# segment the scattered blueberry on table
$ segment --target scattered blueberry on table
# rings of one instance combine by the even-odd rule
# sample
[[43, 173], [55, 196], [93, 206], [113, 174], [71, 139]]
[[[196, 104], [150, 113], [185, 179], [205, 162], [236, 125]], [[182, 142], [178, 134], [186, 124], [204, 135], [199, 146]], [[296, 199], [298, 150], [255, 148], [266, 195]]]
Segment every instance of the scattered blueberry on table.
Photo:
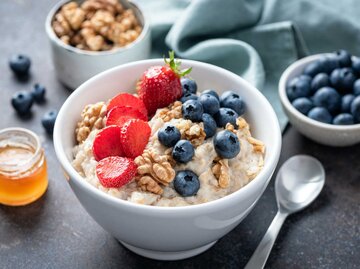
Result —
[[44, 114], [41, 121], [43, 126], [45, 129], [47, 133], [51, 135], [53, 132], [54, 127], [58, 112], [55, 110], [51, 110]]
[[26, 91], [18, 91], [13, 95], [11, 99], [11, 103], [12, 105], [19, 115], [23, 116], [29, 114], [32, 106], [33, 104], [33, 97], [31, 93]]
[[324, 55], [319, 59], [307, 65], [303, 70], [302, 74], [290, 80], [286, 87], [286, 93], [289, 100], [298, 111], [312, 119], [325, 123], [337, 125], [348, 125], [360, 123], [360, 93], [360, 58], [353, 56], [346, 50], [339, 50], [333, 53]]
[[29, 57], [25, 55], [22, 54], [12, 55], [9, 61], [9, 65], [11, 70], [18, 76], [26, 76], [29, 74], [29, 70], [31, 65], [31, 61]]
[[43, 85], [36, 83], [33, 87], [31, 91], [33, 97], [35, 102], [40, 103], [44, 102], [45, 100], [46, 89]]

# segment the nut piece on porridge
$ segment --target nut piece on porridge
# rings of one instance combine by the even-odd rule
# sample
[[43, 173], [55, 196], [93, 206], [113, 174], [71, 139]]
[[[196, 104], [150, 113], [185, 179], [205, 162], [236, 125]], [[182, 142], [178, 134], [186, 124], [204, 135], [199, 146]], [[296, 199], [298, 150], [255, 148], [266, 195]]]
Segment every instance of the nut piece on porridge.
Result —
[[163, 190], [157, 182], [150, 176], [146, 176], [148, 175], [144, 176], [137, 176], [136, 179], [137, 182], [139, 187], [141, 188], [141, 190], [150, 192], [156, 194], [161, 195], [163, 192]]
[[229, 167], [228, 160], [226, 159], [221, 159], [217, 158], [215, 159], [214, 160], [214, 166], [212, 167], [212, 171], [218, 182], [219, 187], [223, 188], [227, 188], [228, 187], [230, 182]]
[[192, 120], [187, 120], [183, 119], [176, 124], [176, 126], [179, 130], [181, 134], [181, 139], [185, 139], [190, 141], [195, 148], [203, 143], [206, 137], [206, 134], [204, 130], [203, 123], [197, 123], [190, 121]]
[[[135, 158], [135, 162], [138, 166], [137, 171], [139, 175], [138, 184], [143, 190], [144, 186], [146, 190], [156, 193], [160, 192], [157, 186], [155, 189], [156, 183], [162, 184], [166, 186], [174, 179], [175, 175], [175, 171], [170, 164], [166, 155], [160, 155], [156, 152], [148, 149], [145, 149], [143, 154]], [[153, 181], [148, 178], [149, 176]], [[146, 177], [143, 179], [141, 178]]]
[[181, 107], [182, 109], [182, 104], [180, 101], [176, 101], [168, 107], [166, 108], [161, 109], [159, 113], [159, 117], [165, 122], [168, 122], [173, 119], [178, 119], [182, 118], [182, 114]]
[[78, 122], [77, 127], [75, 131], [76, 137], [76, 139], [78, 143], [82, 143], [88, 136], [93, 129], [101, 129], [105, 127], [106, 119], [106, 114], [107, 108], [105, 103], [103, 102], [99, 102], [95, 104], [90, 104], [85, 107], [81, 114], [81, 120]]

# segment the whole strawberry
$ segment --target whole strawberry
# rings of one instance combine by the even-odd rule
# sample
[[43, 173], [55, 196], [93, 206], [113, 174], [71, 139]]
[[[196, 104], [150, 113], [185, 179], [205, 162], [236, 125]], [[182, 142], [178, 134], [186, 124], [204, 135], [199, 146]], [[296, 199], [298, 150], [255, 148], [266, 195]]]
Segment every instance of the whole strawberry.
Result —
[[158, 108], [166, 107], [167, 106], [182, 96], [182, 89], [180, 81], [181, 77], [191, 72], [191, 68], [184, 70], [180, 70], [180, 64], [182, 63], [174, 58], [174, 53], [172, 50], [169, 54], [169, 60], [165, 59], [165, 65], [161, 66], [154, 66], [145, 71], [140, 80], [137, 86], [138, 95], [145, 105], [149, 114], [149, 115], [153, 115]]

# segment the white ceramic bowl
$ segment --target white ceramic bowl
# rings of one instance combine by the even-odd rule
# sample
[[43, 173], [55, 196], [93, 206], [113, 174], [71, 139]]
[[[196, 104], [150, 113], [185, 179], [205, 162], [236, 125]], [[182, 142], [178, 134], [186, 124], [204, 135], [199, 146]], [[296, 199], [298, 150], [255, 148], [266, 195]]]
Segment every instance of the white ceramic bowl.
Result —
[[[45, 25], [46, 31], [51, 44], [51, 49], [52, 57], [58, 79], [66, 86], [71, 89], [75, 89], [88, 79], [101, 72], [118, 65], [134, 61], [149, 59], [151, 48], [151, 41], [149, 24], [149, 20], [145, 16], [143, 12], [138, 6], [131, 2], [126, 2], [126, 7], [132, 9], [142, 25], [143, 29], [141, 33], [137, 39], [127, 46], [108, 51], [95, 52], [83, 50], [67, 45], [58, 38], [53, 30], [51, 25], [55, 14], [65, 3], [69, 2], [69, 0], [62, 0], [52, 8], [47, 17]], [[84, 2], [78, 0], [76, 2]], [[123, 5], [125, 4], [121, 1]]]
[[73, 159], [72, 150], [75, 144], [74, 131], [82, 109], [87, 104], [109, 99], [120, 92], [133, 92], [137, 80], [145, 70], [151, 66], [164, 64], [162, 59], [135, 62], [114, 68], [100, 74], [89, 80], [79, 87], [65, 102], [58, 115], [54, 131], [54, 144], [57, 156], [66, 174], [70, 185], [79, 200], [88, 212], [101, 226], [115, 237], [129, 249], [141, 255], [156, 259], [171, 260], [191, 257], [204, 251], [210, 247], [220, 238], [237, 226], [253, 208], [267, 186], [277, 164], [279, 157], [281, 145], [281, 134], [277, 118], [270, 104], [259, 91], [237, 75], [226, 70], [209, 64], [187, 60], [183, 60], [182, 68], [193, 67], [191, 75], [197, 82], [200, 90], [210, 88], [222, 91], [229, 89], [235, 89], [244, 99], [247, 105], [246, 119], [249, 121], [253, 135], [264, 142], [266, 146], [265, 163], [264, 167], [257, 177], [244, 187], [234, 193], [220, 199], [203, 204], [184, 207], [164, 207], [141, 205], [118, 199], [102, 192], [85, 181], [74, 169], [70, 163]]
[[318, 55], [309, 56], [299, 60], [289, 66], [282, 75], [279, 82], [279, 94], [283, 109], [289, 119], [290, 123], [301, 133], [305, 136], [321, 144], [332, 146], [349, 146], [360, 142], [360, 124], [348, 125], [341, 126], [323, 123], [312, 119], [306, 116], [293, 107], [286, 94], [286, 86], [291, 79], [301, 74], [306, 65], [328, 54], [316, 54]]

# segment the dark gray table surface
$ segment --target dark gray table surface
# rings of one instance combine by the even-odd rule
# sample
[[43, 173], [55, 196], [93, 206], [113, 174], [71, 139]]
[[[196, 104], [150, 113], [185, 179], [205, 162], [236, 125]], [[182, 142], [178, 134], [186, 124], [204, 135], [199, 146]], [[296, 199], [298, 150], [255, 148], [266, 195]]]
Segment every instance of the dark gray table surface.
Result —
[[[44, 29], [44, 23], [47, 12], [56, 1], [44, 0], [31, 1], [21, 0], [0, 0], [0, 128], [19, 126], [31, 129], [41, 136], [48, 160], [49, 186], [47, 193], [38, 201], [30, 205], [22, 207], [14, 207], [0, 206], [0, 268], [243, 268], [265, 232], [276, 212], [276, 205], [274, 194], [273, 179], [253, 211], [243, 222], [208, 251], [196, 257], [181, 261], [171, 262], [155, 261], [141, 257], [127, 250], [90, 218], [75, 197], [63, 176], [55, 155], [52, 140], [43, 130], [40, 121], [42, 114], [52, 108], [58, 109], [70, 93], [56, 79], [50, 56], [49, 47]], [[327, 176], [325, 186], [319, 197], [308, 209], [289, 217], [280, 233], [269, 259], [266, 268], [360, 268], [360, 145], [346, 148], [333, 148], [319, 145], [301, 136], [297, 131], [290, 127], [284, 135], [280, 164], [295, 154], [308, 154], [316, 157], [324, 164]], [[10, 105], [11, 94], [19, 90], [29, 90], [36, 81], [47, 86], [47, 102], [42, 105], [34, 105], [31, 119], [20, 119]], [[28, 81], [19, 81], [13, 76], [8, 67], [8, 57], [15, 53], [25, 53], [32, 58], [31, 76]]]

